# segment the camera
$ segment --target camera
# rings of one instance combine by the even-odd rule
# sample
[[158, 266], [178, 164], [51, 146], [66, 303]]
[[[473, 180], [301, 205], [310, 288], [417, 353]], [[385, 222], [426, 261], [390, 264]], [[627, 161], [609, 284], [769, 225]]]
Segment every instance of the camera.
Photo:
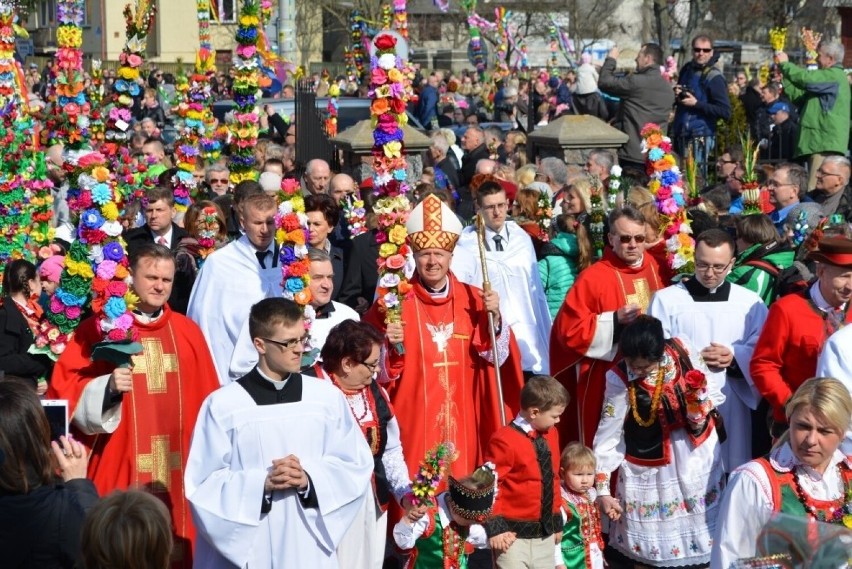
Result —
[[686, 87], [682, 87], [680, 91], [677, 96], [677, 100], [681, 101], [685, 99], [687, 96], [692, 95], [694, 98], [694, 94], [693, 92], [690, 88]]

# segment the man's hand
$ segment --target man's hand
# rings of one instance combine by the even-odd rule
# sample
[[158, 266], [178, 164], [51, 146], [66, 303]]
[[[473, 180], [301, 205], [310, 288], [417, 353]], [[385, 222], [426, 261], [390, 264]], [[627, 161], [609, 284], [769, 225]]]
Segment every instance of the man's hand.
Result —
[[386, 325], [386, 337], [388, 341], [391, 345], [401, 343], [403, 343], [404, 339], [403, 324], [401, 323], [390, 323]]
[[709, 368], [723, 369], [729, 367], [733, 361], [733, 354], [730, 349], [720, 343], [711, 342], [710, 346], [704, 348], [701, 352], [702, 357]]
[[265, 483], [265, 491], [270, 492], [274, 490], [284, 490], [292, 488], [302, 490], [307, 488], [308, 480], [307, 475], [301, 466], [298, 458], [294, 455], [290, 455], [282, 459], [277, 459], [272, 461], [272, 467], [267, 476]]
[[109, 379], [109, 389], [114, 392], [120, 393], [131, 392], [132, 390], [132, 368], [120, 367], [114, 370]]
[[501, 320], [499, 308], [499, 304], [500, 300], [497, 292], [493, 290], [488, 291], [482, 291], [481, 293], [484, 303], [486, 311], [492, 313], [494, 316], [494, 325], [495, 329], [500, 329]]
[[612, 58], [617, 60], [620, 54], [619, 50], [617, 46], [613, 46], [609, 51], [607, 57]]
[[774, 56], [776, 62], [778, 63], [782, 63], [790, 61], [788, 56], [785, 52], [781, 51], [782, 52], [777, 52]]
[[613, 521], [620, 519], [622, 512], [622, 507], [618, 500], [617, 500], [611, 496], [598, 496], [597, 501], [599, 510], [606, 515]]
[[641, 308], [639, 305], [631, 303], [622, 307], [617, 310], [616, 315], [617, 321], [621, 324], [628, 324], [634, 321], [641, 313]]
[[678, 103], [683, 106], [689, 107], [693, 107], [697, 105], [698, 101], [692, 93], [687, 93], [682, 97], [678, 98]]
[[489, 538], [489, 547], [498, 554], [505, 553], [517, 539], [515, 532], [505, 532]]

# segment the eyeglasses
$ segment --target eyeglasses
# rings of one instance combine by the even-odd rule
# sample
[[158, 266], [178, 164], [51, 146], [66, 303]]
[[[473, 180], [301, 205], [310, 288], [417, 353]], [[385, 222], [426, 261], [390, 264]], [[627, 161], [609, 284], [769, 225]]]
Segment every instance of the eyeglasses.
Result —
[[643, 244], [646, 240], [646, 235], [616, 235], [617, 239], [623, 244], [629, 244], [630, 242], [635, 240], [636, 244]]
[[732, 261], [730, 261], [724, 265], [716, 264], [710, 264], [698, 261], [695, 261], [695, 267], [696, 271], [707, 272], [705, 271], [711, 270], [715, 273], [721, 273], [725, 271], [730, 265]]
[[487, 210], [494, 213], [508, 209], [508, 202], [499, 203], [487, 206], [483, 206], [482, 209]]
[[650, 361], [643, 365], [638, 365], [638, 357], [636, 360], [624, 358], [631, 372], [635, 375], [648, 375], [658, 367], [661, 361]]
[[838, 176], [839, 178], [840, 174], [838, 173], [834, 173], [826, 172], [820, 168], [816, 171], [817, 175], [825, 177], [826, 176]]
[[218, 179], [214, 178], [209, 180], [210, 184], [222, 183], [220, 184], [225, 184], [229, 183], [229, 182], [228, 178], [222, 179]]
[[265, 341], [279, 346], [285, 349], [293, 349], [297, 347], [302, 347], [309, 341], [310, 337], [309, 335], [305, 335], [300, 338], [294, 338], [282, 341], [279, 341], [266, 338], [259, 338]]
[[709, 53], [713, 51], [713, 48], [703, 48], [693, 47], [693, 51], [696, 53]]
[[373, 373], [374, 373], [378, 370], [380, 362], [377, 360], [376, 362], [370, 363], [363, 361], [358, 362], [366, 367]]

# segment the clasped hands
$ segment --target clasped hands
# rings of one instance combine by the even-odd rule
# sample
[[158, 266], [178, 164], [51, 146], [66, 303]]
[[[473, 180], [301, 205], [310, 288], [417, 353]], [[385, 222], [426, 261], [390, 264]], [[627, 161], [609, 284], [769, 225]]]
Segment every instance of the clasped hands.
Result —
[[292, 488], [299, 490], [305, 490], [308, 485], [308, 478], [297, 457], [291, 454], [284, 458], [272, 460], [272, 466], [267, 475], [264, 486], [265, 492], [269, 493], [275, 490], [284, 490]]

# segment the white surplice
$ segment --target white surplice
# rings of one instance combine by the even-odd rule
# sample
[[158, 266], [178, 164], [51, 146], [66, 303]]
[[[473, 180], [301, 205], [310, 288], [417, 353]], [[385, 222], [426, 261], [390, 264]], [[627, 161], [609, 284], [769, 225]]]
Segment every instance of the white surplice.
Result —
[[[206, 399], [199, 414], [185, 472], [186, 495], [191, 507], [198, 534], [194, 566], [206, 569], [231, 568], [269, 569], [283, 567], [318, 569], [338, 569], [339, 563], [335, 551], [366, 500], [371, 499], [370, 481], [374, 465], [370, 449], [340, 390], [331, 384], [308, 376], [302, 376], [301, 398], [297, 402], [258, 405], [241, 383], [233, 382], [219, 389]], [[318, 508], [304, 507], [295, 490], [273, 492], [270, 512], [261, 514], [265, 479], [274, 459], [283, 458], [291, 454], [296, 456], [310, 480], [309, 492], [316, 495]]]
[[[549, 374], [549, 343], [552, 323], [531, 237], [513, 221], [507, 221], [501, 235], [508, 235], [508, 239], [503, 240], [504, 251], [494, 251], [494, 242], [490, 243], [490, 250], [485, 253], [489, 280], [493, 289], [499, 294], [502, 323], [509, 325], [517, 342], [522, 358], [522, 369], [540, 374]], [[453, 254], [451, 270], [460, 281], [482, 288], [483, 279], [476, 228], [471, 225], [463, 230]]]
[[[757, 545], [760, 532], [769, 520], [775, 508], [770, 481], [764, 467], [754, 460], [740, 467], [733, 472], [719, 509], [717, 521], [717, 532], [712, 550], [711, 565], [712, 569], [731, 569], [738, 559], [746, 559], [758, 555]], [[779, 472], [794, 472], [801, 489], [813, 499], [828, 501], [838, 500], [844, 493], [844, 485], [837, 465], [845, 460], [851, 466], [850, 458], [838, 450], [832, 456], [830, 464], [823, 474], [801, 463], [794, 454], [788, 442], [770, 452], [770, 465]]]
[[[256, 256], [257, 251], [244, 234], [237, 240], [208, 256], [194, 284], [189, 301], [187, 314], [201, 329], [210, 349], [222, 386], [234, 379], [229, 376], [229, 367], [243, 324], [247, 322], [251, 306], [265, 298], [282, 296], [282, 271], [279, 265], [262, 269]], [[242, 340], [244, 352], [255, 351], [249, 337]], [[267, 258], [267, 266], [272, 264], [270, 254]]]
[[816, 377], [830, 377], [840, 380], [852, 392], [852, 326], [845, 326], [830, 336], [823, 348], [818, 361]]
[[730, 292], [727, 301], [711, 301], [695, 302], [683, 282], [655, 292], [647, 313], [661, 320], [666, 337], [686, 337], [699, 352], [713, 343], [723, 344], [734, 354], [734, 358], [745, 378], [729, 378], [726, 371], [709, 371], [708, 382], [725, 395], [725, 403], [717, 407], [724, 420], [728, 438], [721, 448], [726, 473], [751, 460], [751, 419], [750, 410], [756, 409], [760, 401], [760, 396], [751, 379], [749, 368], [753, 350], [764, 324], [768, 311], [760, 296], [737, 284], [730, 284]]

